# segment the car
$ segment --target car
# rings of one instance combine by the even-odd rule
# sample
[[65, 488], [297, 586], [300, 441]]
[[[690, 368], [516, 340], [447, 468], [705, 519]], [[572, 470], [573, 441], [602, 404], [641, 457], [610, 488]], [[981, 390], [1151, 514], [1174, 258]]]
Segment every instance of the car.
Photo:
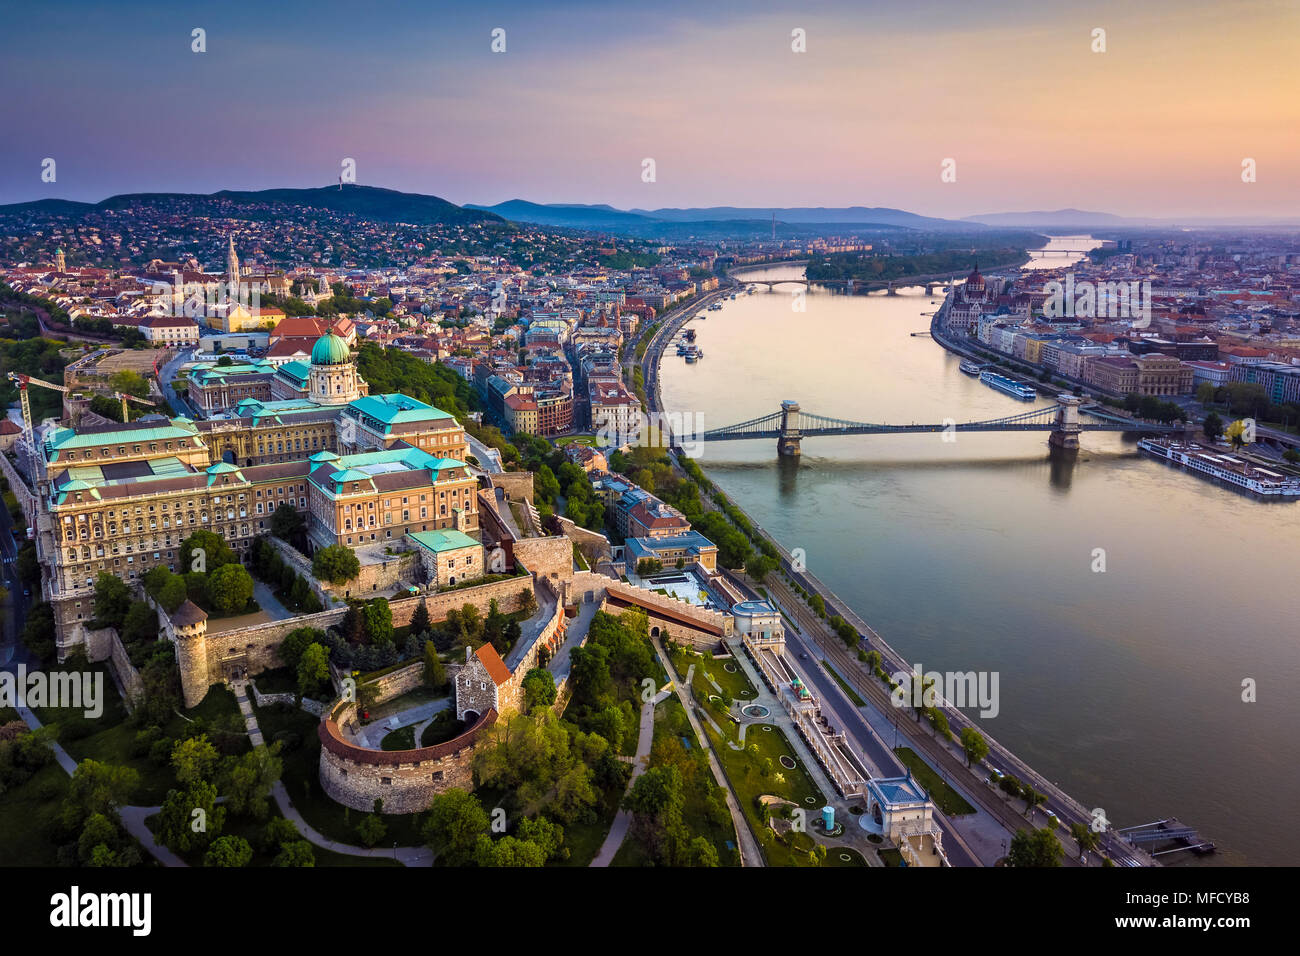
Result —
[[1005, 776], [1005, 773], [998, 768], [994, 767], [990, 767], [990, 779], [995, 782], [1002, 780]]
[[1059, 827], [1061, 823], [1060, 819], [1054, 811], [1044, 808], [1048, 820], [1052, 825], [1054, 827]]
[[806, 653], [802, 652], [799, 655], [800, 659], [804, 660], [808, 660], [808, 655]]
[[30, 592], [31, 593], [29, 588], [24, 588], [24, 596], [30, 596]]

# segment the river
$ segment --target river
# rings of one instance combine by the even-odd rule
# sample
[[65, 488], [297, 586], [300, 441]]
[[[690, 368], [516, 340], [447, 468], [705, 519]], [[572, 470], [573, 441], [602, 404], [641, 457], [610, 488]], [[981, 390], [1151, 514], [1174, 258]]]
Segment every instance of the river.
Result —
[[[1300, 829], [1286, 821], [1300, 794], [1295, 731], [1300, 724], [1300, 634], [1296, 572], [1300, 565], [1300, 503], [1263, 503], [1139, 455], [1133, 442], [1116, 433], [1085, 433], [1075, 462], [1049, 461], [1046, 433], [958, 433], [954, 442], [935, 434], [805, 438], [799, 462], [778, 462], [773, 440], [709, 443], [697, 454], [704, 471], [787, 548], [804, 548], [809, 568], [906, 657], [932, 671], [994, 670], [1000, 674], [1000, 713], [981, 722], [994, 737], [1089, 807], [1102, 807], [1114, 825], [1127, 827], [1175, 815], [1219, 845], [1209, 864], [1289, 865], [1296, 861]], [[733, 424], [776, 411], [784, 398], [798, 401], [805, 412], [848, 420], [893, 423], [991, 419], [1035, 407], [996, 392], [958, 370], [959, 360], [923, 334], [942, 299], [915, 288], [898, 295], [848, 296], [813, 287], [798, 312], [791, 285], [738, 298], [692, 324], [705, 358], [691, 365], [667, 349], [661, 368], [663, 400], [670, 411], [701, 415], [704, 429]], [[1257, 682], [1257, 703], [1243, 702], [1243, 679]], [[771, 278], [803, 275], [799, 266], [766, 272]], [[1061, 257], [1038, 258], [1029, 267], [1060, 267]], [[1165, 859], [1183, 865], [1196, 860], [1185, 852]], [[1104, 549], [1105, 571], [1095, 571], [1097, 549]]]

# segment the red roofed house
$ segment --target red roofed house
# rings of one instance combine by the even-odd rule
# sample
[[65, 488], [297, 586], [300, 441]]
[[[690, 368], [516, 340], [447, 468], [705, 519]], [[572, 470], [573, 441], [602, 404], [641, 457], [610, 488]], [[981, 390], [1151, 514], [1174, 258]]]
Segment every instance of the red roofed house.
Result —
[[466, 647], [466, 664], [456, 676], [456, 718], [471, 724], [491, 708], [501, 714], [518, 710], [518, 684], [512, 680], [512, 674], [494, 647], [489, 642], [475, 650]]

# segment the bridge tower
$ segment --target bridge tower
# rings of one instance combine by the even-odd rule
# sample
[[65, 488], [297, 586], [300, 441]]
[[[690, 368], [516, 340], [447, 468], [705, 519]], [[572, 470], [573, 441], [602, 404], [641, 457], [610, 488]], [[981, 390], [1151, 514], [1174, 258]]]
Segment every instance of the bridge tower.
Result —
[[800, 441], [801, 435], [797, 424], [800, 407], [797, 401], [785, 400], [782, 402], [780, 435], [778, 439], [778, 456], [783, 457], [799, 457], [801, 453]]
[[895, 285], [893, 280], [888, 281], [887, 296], [895, 296], [898, 294], [895, 288]]
[[1056, 448], [1077, 450], [1079, 446], [1079, 437], [1080, 427], [1079, 414], [1080, 398], [1070, 393], [1059, 393], [1057, 397], [1058, 406], [1054, 428], [1049, 437], [1049, 445]]

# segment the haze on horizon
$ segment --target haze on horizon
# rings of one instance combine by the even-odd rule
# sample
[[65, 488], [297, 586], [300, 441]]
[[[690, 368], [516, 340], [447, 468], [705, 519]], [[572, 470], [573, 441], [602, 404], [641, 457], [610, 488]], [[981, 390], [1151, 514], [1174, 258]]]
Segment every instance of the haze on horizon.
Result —
[[[1300, 67], [1294, 54], [1300, 5], [1282, 0], [1104, 2], [1067, 6], [1023, 0], [824, 3], [807, 8], [768, 1], [614, 6], [594, 0], [476, 5], [209, 2], [165, 7], [127, 0], [116, 4], [29, 5], [8, 10], [0, 50], [4, 144], [0, 149], [0, 204], [52, 197], [95, 201], [117, 193], [313, 186], [335, 183], [345, 156], [356, 160], [358, 182], [486, 205], [517, 197], [538, 202], [608, 203], [621, 208], [680, 206], [889, 206], [940, 217], [1071, 207], [1133, 217], [1300, 217]], [[57, 183], [40, 181], [42, 158], [57, 159]], [[940, 162], [956, 159], [957, 182], [940, 182]], [[207, 53], [191, 52], [193, 28], [206, 29]], [[492, 29], [506, 30], [506, 53], [491, 52]], [[807, 53], [791, 52], [793, 29], [806, 30]], [[1242, 183], [1241, 163], [1254, 158], [1259, 181]], [[1095, 27], [1106, 29], [1107, 52], [1090, 50]], [[645, 157], [656, 160], [656, 182], [641, 182]]]

